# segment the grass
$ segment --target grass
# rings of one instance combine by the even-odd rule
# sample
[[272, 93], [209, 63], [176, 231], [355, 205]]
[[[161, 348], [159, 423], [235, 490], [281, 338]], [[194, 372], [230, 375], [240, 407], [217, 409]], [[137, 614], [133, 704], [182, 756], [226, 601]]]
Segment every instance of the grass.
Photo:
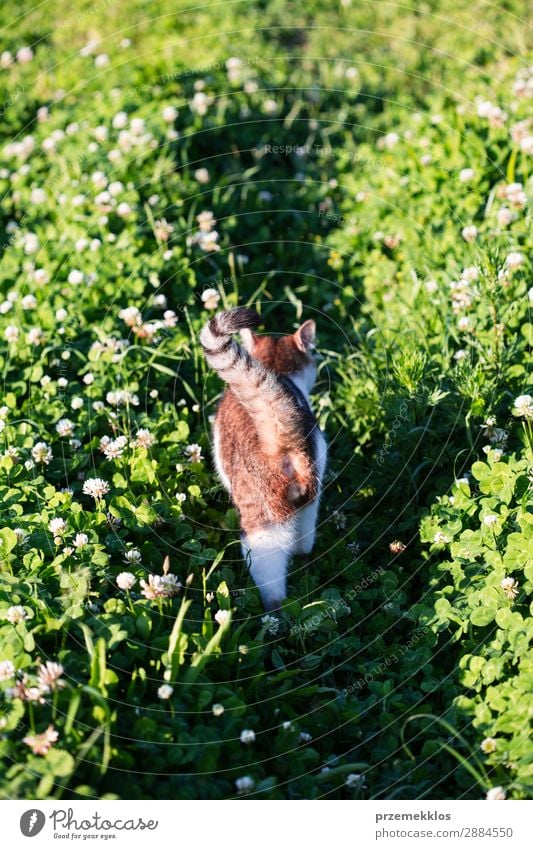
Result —
[[[0, 192], [2, 376], [0, 579], [0, 796], [4, 798], [458, 798], [531, 795], [532, 573], [530, 323], [528, 96], [532, 94], [522, 4], [432, 3], [417, 9], [388, 4], [246, 2], [198, 7], [159, 4], [79, 3], [71, 15], [58, 2], [35, 8], [4, 3], [5, 51], [33, 48], [0, 70], [1, 146]], [[238, 552], [238, 519], [215, 475], [210, 455], [210, 422], [222, 386], [203, 361], [197, 334], [217, 305], [256, 304], [269, 328], [289, 332], [306, 316], [317, 320], [321, 361], [314, 402], [331, 449], [316, 552], [292, 570], [289, 597], [279, 617], [266, 617]], [[213, 213], [215, 234], [201, 242], [198, 215]]]

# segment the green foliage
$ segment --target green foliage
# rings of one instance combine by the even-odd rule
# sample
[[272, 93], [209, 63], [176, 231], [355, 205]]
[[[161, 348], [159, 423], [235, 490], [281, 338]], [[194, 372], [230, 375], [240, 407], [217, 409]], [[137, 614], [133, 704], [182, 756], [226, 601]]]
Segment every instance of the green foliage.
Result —
[[[33, 44], [31, 62], [1, 60], [0, 326], [3, 396], [0, 402], [0, 798], [226, 798], [250, 792], [260, 798], [478, 798], [496, 785], [514, 799], [531, 794], [532, 585], [531, 492], [533, 402], [527, 400], [531, 345], [527, 145], [522, 144], [531, 82], [522, 56], [521, 4], [437, 4], [411, 11], [388, 4], [245, 2], [199, 9], [143, 3], [78, 3], [72, 15], [54, 1], [25, 16], [8, 0], [5, 51]], [[209, 423], [222, 385], [206, 368], [196, 340], [216, 304], [256, 303], [269, 329], [288, 332], [310, 314], [318, 319], [320, 364], [314, 402], [330, 444], [329, 465], [314, 556], [294, 563], [288, 598], [278, 616], [266, 617], [239, 554], [238, 519], [209, 462]], [[202, 243], [197, 216], [212, 210], [218, 235]], [[87, 47], [88, 31], [100, 42]]]

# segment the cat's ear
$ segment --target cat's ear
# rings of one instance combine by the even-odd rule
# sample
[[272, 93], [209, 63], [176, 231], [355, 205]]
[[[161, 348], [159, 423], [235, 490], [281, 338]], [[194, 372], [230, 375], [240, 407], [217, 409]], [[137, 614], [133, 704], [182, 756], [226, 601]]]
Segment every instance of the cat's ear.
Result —
[[314, 348], [314, 345], [316, 337], [316, 324], [311, 318], [302, 324], [295, 333], [294, 337], [298, 348], [305, 353], [307, 353]]
[[240, 329], [240, 334], [242, 341], [243, 345], [248, 352], [248, 353], [252, 354], [254, 349], [256, 345], [257, 337], [251, 330], [247, 328]]

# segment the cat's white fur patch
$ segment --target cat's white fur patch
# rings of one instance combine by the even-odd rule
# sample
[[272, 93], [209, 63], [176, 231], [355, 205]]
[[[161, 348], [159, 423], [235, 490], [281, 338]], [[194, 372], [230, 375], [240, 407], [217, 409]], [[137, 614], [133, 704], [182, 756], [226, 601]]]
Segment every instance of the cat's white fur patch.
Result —
[[218, 475], [223, 485], [228, 492], [231, 493], [231, 483], [224, 471], [220, 451], [220, 435], [217, 427], [215, 426], [213, 430], [213, 456]]
[[293, 521], [275, 524], [242, 538], [242, 545], [243, 555], [249, 566], [251, 576], [260, 592], [261, 598], [266, 609], [272, 609], [280, 605], [282, 601], [286, 596], [286, 583], [290, 557], [294, 550], [296, 539], [296, 530]]
[[311, 363], [298, 372], [289, 375], [290, 379], [302, 393], [305, 397], [309, 401], [309, 395], [316, 378], [316, 366]]

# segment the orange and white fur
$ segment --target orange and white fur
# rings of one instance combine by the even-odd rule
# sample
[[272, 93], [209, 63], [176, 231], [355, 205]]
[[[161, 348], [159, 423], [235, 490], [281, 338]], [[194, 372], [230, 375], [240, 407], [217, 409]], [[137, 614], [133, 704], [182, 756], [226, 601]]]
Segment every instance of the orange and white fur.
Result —
[[[287, 574], [292, 555], [310, 553], [313, 548], [321, 488], [326, 462], [326, 443], [309, 405], [309, 394], [316, 376], [314, 357], [315, 324], [311, 319], [303, 323], [294, 334], [276, 337], [253, 334], [252, 329], [262, 322], [255, 310], [239, 308], [216, 314], [202, 330], [200, 339], [207, 362], [228, 385], [217, 412], [214, 425], [214, 458], [221, 481], [230, 494], [240, 516], [243, 554], [267, 611], [278, 608], [286, 596]], [[231, 337], [239, 331], [244, 348]]]

